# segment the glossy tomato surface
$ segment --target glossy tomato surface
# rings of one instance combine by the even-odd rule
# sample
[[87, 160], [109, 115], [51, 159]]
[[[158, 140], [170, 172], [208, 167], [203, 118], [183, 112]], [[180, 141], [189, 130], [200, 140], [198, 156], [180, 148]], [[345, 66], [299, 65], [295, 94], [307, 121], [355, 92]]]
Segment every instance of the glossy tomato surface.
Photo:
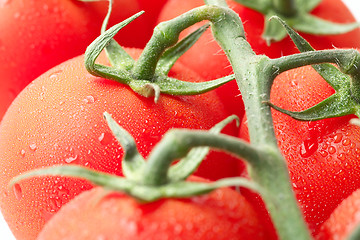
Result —
[[[34, 79], [52, 67], [71, 58], [84, 53], [86, 48], [100, 33], [100, 29], [108, 8], [108, 1], [84, 2], [73, 0], [15, 0], [7, 1], [0, 1], [0, 74], [1, 78], [0, 85], [0, 122], [6, 110], [18, 93]], [[151, 36], [153, 26], [149, 22], [150, 15], [144, 14], [122, 30], [117, 37], [118, 41], [123, 45], [131, 47], [143, 47]], [[109, 24], [111, 26], [122, 21], [141, 10], [140, 4], [136, 1], [120, 0], [114, 0], [113, 9]]]
[[132, 198], [120, 193], [109, 192], [101, 188], [95, 188], [81, 194], [62, 208], [45, 226], [37, 240], [56, 239], [106, 239], [110, 240], [121, 239], [137, 240], [158, 239], [173, 239], [190, 240], [194, 239], [205, 240], [238, 240], [256, 240], [267, 239], [260, 223], [252, 207], [243, 196], [228, 188], [223, 188], [206, 195], [193, 197], [186, 199], [166, 199], [144, 204], [138, 202]]
[[[315, 121], [298, 121], [273, 109], [272, 114], [274, 122], [275, 131], [279, 146], [287, 162], [294, 192], [308, 224], [313, 233], [317, 233], [321, 224], [327, 219], [338, 204], [360, 186], [360, 131], [358, 127], [349, 124], [349, 120], [355, 116], [348, 116]], [[282, 108], [293, 111], [300, 111], [308, 108], [323, 100], [335, 92], [311, 67], [307, 66], [282, 73], [275, 80], [271, 93], [271, 102]], [[246, 124], [245, 120], [240, 132], [240, 137], [249, 140]]]
[[[64, 63], [48, 71], [25, 88], [15, 100], [4, 117], [0, 127], [0, 159], [1, 211], [17, 239], [34, 239], [43, 225], [61, 206], [83, 190], [93, 187], [84, 181], [57, 177], [51, 177], [43, 179], [32, 179], [23, 182], [9, 191], [7, 185], [10, 179], [25, 171], [45, 166], [70, 163], [82, 165], [105, 172], [122, 175], [121, 162], [123, 151], [113, 136], [103, 117], [105, 110], [136, 139], [140, 153], [145, 157], [166, 131], [172, 128], [185, 128], [208, 129], [228, 116], [216, 95], [212, 92], [195, 96], [175, 96], [161, 95], [158, 103], [154, 103], [154, 99], [142, 97], [136, 94], [126, 86], [112, 81], [90, 75], [85, 69], [83, 55]], [[218, 178], [237, 175], [237, 160], [222, 153], [213, 153], [207, 158], [197, 174], [210, 178]], [[187, 81], [203, 81], [198, 75], [180, 64], [176, 64], [171, 71], [170, 76]], [[236, 135], [237, 129], [234, 124], [229, 126], [228, 133]], [[140, 51], [133, 49], [129, 52], [136, 56]], [[102, 63], [106, 62], [103, 55], [98, 61]]]

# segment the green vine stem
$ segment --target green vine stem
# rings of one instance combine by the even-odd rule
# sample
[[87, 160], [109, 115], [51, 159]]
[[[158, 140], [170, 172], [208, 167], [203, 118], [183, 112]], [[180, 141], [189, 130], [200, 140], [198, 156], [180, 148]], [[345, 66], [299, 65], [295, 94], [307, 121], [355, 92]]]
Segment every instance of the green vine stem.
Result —
[[[272, 198], [262, 195], [281, 239], [311, 239], [311, 237], [296, 202], [288, 174], [286, 163], [278, 148], [273, 127], [273, 123], [270, 108], [265, 102], [269, 101], [271, 85], [275, 77], [282, 72], [287, 70], [305, 65], [327, 62], [337, 63], [342, 71], [352, 76], [354, 86], [359, 82], [358, 77], [358, 71], [359, 53], [354, 50], [333, 50], [318, 52], [307, 52], [272, 60], [267, 57], [262, 55], [256, 56], [252, 51], [244, 50], [249, 48], [246, 44], [243, 44], [243, 39], [234, 38], [234, 28], [228, 29], [220, 21], [212, 23], [215, 38], [224, 50], [229, 59], [234, 71], [238, 85], [243, 97], [246, 112], [251, 143], [262, 149], [258, 152], [260, 161], [249, 163], [249, 173], [252, 179], [269, 192]], [[206, 0], [206, 4], [223, 5], [223, 1], [217, 0]], [[227, 23], [231, 26], [235, 22], [240, 25], [241, 23], [239, 18], [233, 18], [231, 23]], [[353, 93], [357, 95], [357, 88], [353, 86]], [[225, 17], [222, 21], [227, 21]], [[237, 35], [241, 36], [243, 34], [239, 33]]]

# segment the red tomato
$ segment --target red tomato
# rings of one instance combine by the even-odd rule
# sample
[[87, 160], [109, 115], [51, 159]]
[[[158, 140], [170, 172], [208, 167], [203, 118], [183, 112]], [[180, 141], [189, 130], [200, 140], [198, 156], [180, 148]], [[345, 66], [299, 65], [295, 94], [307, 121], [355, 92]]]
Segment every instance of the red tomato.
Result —
[[329, 219], [325, 221], [325, 223], [321, 226], [320, 231], [316, 239], [321, 240], [339, 240], [346, 239], [355, 229], [360, 223], [360, 190], [357, 190], [344, 200], [341, 203], [334, 211], [331, 215]]
[[[161, 95], [156, 105], [153, 98], [145, 98], [136, 94], [128, 87], [113, 81], [95, 77], [86, 72], [84, 65], [84, 58], [80, 56], [55, 67], [38, 78], [22, 91], [7, 111], [0, 126], [0, 168], [3, 172], [0, 176], [1, 195], [0, 199], [2, 213], [17, 239], [34, 239], [45, 222], [65, 203], [83, 190], [91, 188], [90, 184], [81, 180], [72, 180], [61, 178], [31, 179], [15, 186], [14, 192], [8, 190], [6, 186], [11, 178], [25, 171], [44, 166], [71, 163], [83, 165], [101, 171], [122, 176], [121, 163], [123, 152], [119, 144], [112, 135], [102, 115], [106, 111], [132, 135], [138, 144], [140, 153], [146, 156], [152, 148], [169, 128], [185, 128], [208, 129], [228, 116], [216, 95], [212, 92], [195, 96], [177, 96]], [[200, 176], [215, 178], [238, 175], [237, 160], [219, 152], [208, 157], [198, 172]], [[195, 73], [180, 64], [175, 64], [169, 76], [190, 81], [203, 81]], [[235, 135], [237, 131], [233, 124], [228, 130], [230, 134]], [[139, 50], [131, 49], [130, 54], [139, 55]], [[98, 61], [106, 65], [103, 55]]]
[[[8, 107], [19, 92], [34, 79], [52, 67], [68, 59], [84, 53], [86, 48], [100, 33], [100, 29], [108, 8], [108, 1], [85, 3], [75, 0], [12, 0], [10, 1], [0, 1], [0, 74], [1, 78], [0, 85], [0, 121]], [[143, 47], [151, 35], [153, 26], [149, 23], [150, 14], [144, 14], [121, 31], [117, 38], [121, 45], [133, 47]], [[120, 22], [141, 10], [138, 1], [114, 0], [113, 11], [110, 20], [109, 26]]]
[[[225, 54], [215, 41], [209, 29], [190, 50], [185, 53], [179, 60], [187, 66], [198, 73], [206, 79], [213, 79], [228, 75], [232, 73], [232, 68]], [[231, 9], [238, 13], [243, 22], [247, 39], [254, 51], [258, 54], [264, 54], [272, 58], [293, 54], [299, 52], [289, 37], [279, 42], [273, 43], [269, 47], [261, 37], [264, 27], [264, 16], [258, 12], [242, 6], [234, 1], [227, 1]], [[356, 48], [360, 47], [360, 28], [349, 33], [335, 36], [315, 36], [307, 34], [302, 34], [310, 43], [316, 49], [326, 49], [336, 47], [349, 47]], [[311, 12], [317, 16], [324, 19], [339, 23], [347, 23], [356, 21], [354, 17], [341, 0], [324, 0]], [[216, 90], [222, 100], [230, 111], [240, 116], [244, 114], [242, 99], [235, 81], [221, 87]], [[169, 0], [164, 7], [160, 14], [158, 22], [168, 20], [194, 8], [205, 4], [203, 0], [193, 0], [189, 1], [177, 0]], [[198, 28], [202, 23], [190, 27], [183, 32], [183, 36], [188, 34]]]
[[[356, 189], [360, 187], [360, 132], [358, 127], [349, 124], [349, 120], [352, 116], [333, 118], [317, 121], [298, 121], [273, 109], [272, 113], [279, 146], [288, 164], [292, 185], [306, 220], [313, 233], [317, 232], [320, 226], [329, 216], [339, 203]], [[291, 70], [283, 73], [276, 78], [271, 91], [271, 102], [282, 108], [294, 111], [304, 110], [318, 103], [334, 93], [334, 90], [309, 66]], [[246, 124], [241, 127], [240, 137], [249, 140]]]
[[206, 195], [182, 199], [164, 199], [152, 203], [142, 204], [123, 194], [114, 192], [110, 193], [102, 188], [95, 188], [81, 194], [62, 208], [45, 226], [37, 240], [50, 239], [54, 240], [61, 239], [106, 239], [110, 240], [121, 239], [141, 240], [156, 239], [174, 239], [188, 240], [192, 239], [203, 240], [226, 240], [230, 239], [253, 240], [267, 239], [252, 207], [243, 196], [228, 188], [218, 189]]

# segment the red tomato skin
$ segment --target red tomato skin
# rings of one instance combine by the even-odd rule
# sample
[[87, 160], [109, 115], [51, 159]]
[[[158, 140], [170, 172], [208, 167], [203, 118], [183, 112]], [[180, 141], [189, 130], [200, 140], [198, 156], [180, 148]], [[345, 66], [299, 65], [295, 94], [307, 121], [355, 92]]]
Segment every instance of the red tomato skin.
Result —
[[[172, 128], [185, 128], [208, 129], [228, 116], [216, 95], [212, 92], [195, 96], [175, 96], [162, 95], [156, 105], [153, 98], [145, 98], [136, 94], [126, 86], [109, 80], [94, 77], [87, 72], [83, 64], [84, 60], [81, 56], [70, 60], [48, 71], [25, 88], [14, 101], [4, 117], [0, 127], [0, 169], [4, 172], [0, 176], [0, 197], [1, 211], [17, 239], [34, 239], [43, 225], [61, 206], [83, 190], [91, 188], [90, 184], [84, 181], [50, 177], [41, 180], [31, 179], [23, 182], [10, 191], [6, 187], [11, 178], [25, 171], [45, 166], [70, 163], [77, 164], [113, 174], [122, 175], [121, 164], [123, 152], [119, 144], [112, 135], [102, 115], [106, 110], [133, 136], [138, 144], [140, 153], [145, 157], [166, 131]], [[197, 174], [202, 176], [219, 178], [238, 175], [238, 160], [219, 153], [210, 154], [205, 161], [205, 168], [200, 168]], [[191, 81], [202, 81], [199, 76], [180, 64], [176, 64], [170, 74], [174, 77]], [[233, 123], [226, 132], [236, 136], [237, 129]], [[130, 49], [130, 54], [139, 55], [139, 50]], [[99, 63], [106, 62], [103, 56], [98, 59]]]
[[[225, 54], [214, 39], [209, 28], [194, 46], [182, 56], [179, 60], [187, 66], [195, 71], [208, 80], [218, 78], [233, 73], [232, 68]], [[271, 58], [275, 58], [296, 53], [299, 53], [294, 44], [289, 37], [279, 42], [272, 43], [270, 47], [261, 37], [264, 27], [264, 16], [260, 13], [245, 7], [233, 1], [227, 1], [230, 8], [237, 12], [242, 20], [247, 40], [256, 54], [265, 54]], [[335, 36], [315, 36], [301, 33], [302, 36], [306, 38], [315, 49], [327, 49], [335, 47], [342, 48], [360, 48], [360, 28], [348, 33]], [[324, 19], [340, 23], [347, 23], [356, 21], [347, 7], [339, 0], [324, 0], [313, 10], [313, 14]], [[222, 100], [225, 104], [229, 111], [240, 116], [244, 115], [244, 108], [240, 92], [235, 81], [233, 81], [216, 90]], [[159, 16], [158, 22], [168, 20], [177, 16], [195, 7], [204, 5], [204, 1], [200, 0], [185, 1], [181, 0], [169, 0], [165, 5]], [[201, 26], [202, 22], [183, 31], [183, 37]]]
[[[14, 0], [10, 1], [1, 1], [0, 6], [0, 74], [1, 78], [0, 85], [0, 121], [6, 110], [18, 93], [34, 79], [52, 67], [71, 58], [84, 53], [86, 48], [100, 33], [100, 29], [108, 8], [108, 2], [104, 1], [84, 3], [76, 0]], [[152, 26], [148, 22], [148, 16], [144, 14], [120, 31], [116, 38], [121, 45], [132, 47], [143, 47], [152, 34]], [[122, 21], [141, 10], [138, 1], [115, 0], [109, 26], [113, 25]]]
[[319, 233], [316, 237], [317, 240], [342, 240], [346, 239], [355, 229], [360, 223], [360, 190], [357, 190], [344, 200], [343, 200], [321, 227]]
[[[360, 166], [359, 162], [360, 144], [360, 132], [358, 127], [349, 124], [349, 120], [354, 116], [348, 116], [315, 121], [298, 121], [273, 109], [272, 113], [275, 131], [279, 146], [287, 162], [294, 191], [309, 228], [316, 235], [322, 223], [327, 219], [338, 204], [360, 186]], [[281, 74], [275, 80], [271, 92], [271, 102], [282, 108], [294, 111], [304, 110], [318, 103], [334, 93], [334, 90], [309, 66], [291, 70]], [[240, 131], [240, 137], [249, 141], [246, 119], [244, 119]]]
[[164, 199], [151, 203], [142, 204], [132, 198], [120, 193], [109, 192], [101, 188], [95, 188], [81, 194], [66, 205], [45, 225], [37, 240], [50, 239], [74, 239], [78, 240], [101, 237], [109, 240], [122, 239], [126, 240], [169, 239], [188, 240], [192, 239], [207, 240], [227, 240], [231, 239], [254, 240], [267, 239], [252, 207], [243, 196], [228, 188], [218, 189], [206, 195], [193, 197], [186, 199]]

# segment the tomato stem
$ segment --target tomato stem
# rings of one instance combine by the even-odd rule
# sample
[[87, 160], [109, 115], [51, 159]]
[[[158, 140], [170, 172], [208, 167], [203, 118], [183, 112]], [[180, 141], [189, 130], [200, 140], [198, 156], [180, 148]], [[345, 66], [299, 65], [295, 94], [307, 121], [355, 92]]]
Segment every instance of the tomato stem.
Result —
[[258, 149], [251, 145], [237, 138], [221, 134], [217, 134], [205, 131], [197, 130], [190, 131], [177, 129], [169, 132], [165, 135], [160, 143], [156, 145], [148, 158], [147, 167], [144, 171], [144, 175], [143, 179], [144, 183], [151, 185], [161, 185], [169, 182], [169, 176], [168, 171], [171, 164], [174, 160], [186, 156], [191, 149], [195, 147], [201, 147], [206, 146], [221, 149], [246, 159], [252, 164], [257, 165], [261, 165], [262, 159], [259, 160]]
[[[205, 20], [209, 20], [211, 22], [216, 22], [224, 16], [229, 16], [223, 13], [229, 10], [218, 7], [212, 6], [203, 6], [191, 10], [174, 19], [161, 23], [155, 27], [153, 35], [136, 63], [132, 72], [136, 79], [152, 80], [154, 77], [157, 64], [160, 58], [166, 49], [174, 45], [178, 40], [179, 36], [182, 31], [198, 22]], [[242, 38], [245, 36], [242, 25], [238, 25], [234, 24], [233, 26], [237, 28], [241, 26], [241, 35], [236, 37]]]
[[[244, 101], [248, 124], [251, 143], [255, 145], [259, 149], [258, 154], [259, 161], [248, 165], [249, 174], [252, 179], [262, 187], [269, 193], [262, 196], [271, 215], [280, 239], [311, 239], [309, 231], [304, 221], [293, 192], [286, 163], [278, 148], [273, 126], [273, 122], [270, 107], [263, 102], [270, 100], [270, 94], [271, 84], [277, 73], [278, 69], [274, 66], [269, 58], [263, 55], [255, 55], [244, 39], [233, 37], [242, 34], [234, 32], [239, 28], [227, 27], [236, 24], [241, 25], [241, 20], [237, 17], [232, 18], [230, 22], [226, 22], [230, 19], [225, 17], [212, 25], [215, 37], [225, 51], [233, 67], [237, 82]], [[222, 1], [213, 0], [209, 0], [205, 3], [212, 4], [222, 4]]]

